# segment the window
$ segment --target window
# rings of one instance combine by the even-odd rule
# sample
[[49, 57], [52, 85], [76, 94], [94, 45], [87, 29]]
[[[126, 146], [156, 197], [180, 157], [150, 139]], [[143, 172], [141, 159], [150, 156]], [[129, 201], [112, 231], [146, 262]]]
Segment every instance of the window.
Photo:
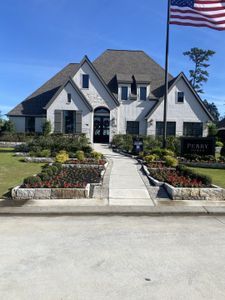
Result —
[[71, 99], [72, 99], [71, 93], [68, 93], [67, 96], [67, 102], [70, 103], [71, 103]]
[[26, 117], [25, 122], [25, 132], [35, 132], [35, 117]]
[[128, 100], [128, 87], [126, 86], [122, 86], [121, 89], [121, 100]]
[[[167, 122], [167, 136], [176, 136], [176, 122]], [[162, 136], [164, 131], [164, 122], [156, 122], [156, 136]]]
[[137, 121], [127, 121], [127, 134], [139, 135], [139, 122]]
[[64, 130], [65, 134], [70, 134], [75, 132], [75, 112], [73, 111], [64, 111]]
[[89, 88], [89, 75], [87, 74], [83, 74], [82, 77], [82, 88], [87, 89]]
[[179, 103], [184, 103], [184, 92], [178, 92], [178, 96], [177, 101]]
[[202, 137], [203, 133], [203, 123], [195, 122], [197, 123], [191, 122], [184, 122], [183, 133], [184, 136], [198, 137]]
[[147, 98], [147, 87], [140, 87], [140, 100], [141, 100], [145, 101]]

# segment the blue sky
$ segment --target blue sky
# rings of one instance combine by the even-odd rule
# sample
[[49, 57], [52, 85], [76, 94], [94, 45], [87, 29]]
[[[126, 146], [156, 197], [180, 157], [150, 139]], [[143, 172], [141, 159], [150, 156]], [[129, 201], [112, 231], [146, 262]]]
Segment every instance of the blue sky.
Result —
[[[73, 62], [79, 62], [86, 53], [91, 60], [95, 58], [108, 48], [117, 49], [141, 49], [145, 51], [164, 67], [166, 14], [167, 1], [131, 0], [88, 0], [84, 1], [72, 0], [7, 0], [0, 3], [0, 34], [1, 38], [0, 49], [0, 110], [6, 114], [11, 108], [21, 101], [68, 63]], [[216, 54], [211, 61], [210, 78], [205, 87], [205, 93], [202, 98], [216, 103], [221, 113], [225, 114], [225, 32], [219, 32], [208, 29], [188, 27], [171, 26], [170, 53], [170, 71], [174, 76], [183, 70], [187, 75], [191, 64], [187, 58], [181, 54], [192, 47], [215, 50]]]

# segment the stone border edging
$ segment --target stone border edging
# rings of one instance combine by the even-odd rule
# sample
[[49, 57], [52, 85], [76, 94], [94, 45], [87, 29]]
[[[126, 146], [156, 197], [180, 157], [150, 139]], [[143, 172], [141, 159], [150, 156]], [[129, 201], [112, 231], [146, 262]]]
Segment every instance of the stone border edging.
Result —
[[216, 169], [225, 169], [225, 163], [221, 164], [222, 163], [211, 163], [195, 162], [181, 162], [181, 164], [182, 164], [189, 167], [203, 168]]
[[143, 167], [144, 172], [150, 181], [154, 186], [163, 186], [172, 200], [197, 200], [201, 201], [202, 200], [225, 201], [225, 189], [222, 188], [215, 185], [212, 186], [212, 188], [180, 188], [174, 187], [171, 185], [165, 182], [161, 182], [152, 177], [146, 166], [142, 164], [142, 169]]

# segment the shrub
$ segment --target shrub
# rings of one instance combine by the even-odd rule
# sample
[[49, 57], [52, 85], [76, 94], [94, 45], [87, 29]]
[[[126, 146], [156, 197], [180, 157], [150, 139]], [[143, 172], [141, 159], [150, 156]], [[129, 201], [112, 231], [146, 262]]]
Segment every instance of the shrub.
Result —
[[42, 181], [47, 181], [51, 179], [51, 177], [49, 176], [50, 175], [44, 172], [43, 172], [39, 174], [38, 173], [38, 177], [40, 177]]
[[51, 122], [49, 121], [45, 121], [42, 127], [42, 131], [44, 136], [49, 136], [52, 130]]
[[216, 141], [216, 147], [223, 147], [223, 143], [220, 141]]
[[55, 161], [59, 163], [64, 163], [69, 160], [69, 156], [67, 152], [63, 150], [59, 152], [56, 156], [56, 157]]
[[155, 161], [159, 159], [159, 158], [160, 157], [155, 154], [150, 154], [152, 155], [148, 155], [144, 157], [144, 159], [147, 164], [151, 162]]
[[150, 153], [152, 149], [161, 147], [161, 141], [158, 139], [152, 136], [146, 136], [144, 137], [143, 138], [143, 146], [144, 150], [146, 153]]
[[208, 125], [208, 135], [209, 137], [213, 137], [217, 135], [218, 131], [217, 126], [213, 123], [212, 123]]
[[15, 126], [13, 122], [8, 120], [9, 121], [5, 121], [2, 127], [2, 131], [4, 132], [11, 133], [15, 133]]
[[128, 135], [124, 135], [118, 134], [120, 135], [114, 135], [112, 142], [112, 145], [119, 149], [123, 151], [130, 152], [132, 151], [133, 147], [133, 140], [132, 135], [126, 134]]
[[43, 149], [45, 150], [41, 150], [39, 154], [40, 154], [40, 157], [50, 157], [51, 155], [51, 151], [48, 149]]
[[174, 156], [174, 152], [172, 150], [166, 149], [156, 148], [152, 150], [151, 153], [152, 154], [154, 154], [158, 156], [162, 159], [164, 159], [165, 156]]
[[41, 178], [38, 176], [31, 176], [24, 179], [24, 184], [31, 184], [40, 183], [41, 182]]
[[95, 151], [94, 150], [91, 154], [91, 157], [97, 160], [99, 160], [103, 158], [103, 154]]
[[167, 167], [177, 167], [178, 163], [178, 160], [175, 158], [171, 156], [168, 155], [164, 157], [165, 161]]
[[55, 164], [54, 162], [52, 166], [56, 167], [58, 170], [59, 172], [62, 168], [62, 164], [60, 163], [55, 162]]
[[76, 153], [76, 151], [80, 150], [85, 152], [86, 153], [91, 153], [92, 149], [88, 140], [85, 135], [68, 136], [64, 136], [60, 134], [53, 134], [49, 136], [42, 136], [36, 137], [28, 144], [29, 150], [30, 151], [37, 151], [35, 150], [38, 146], [41, 150], [47, 149], [51, 151], [51, 155], [54, 156], [58, 153], [63, 150], [69, 153]]
[[85, 158], [84, 151], [78, 150], [80, 151], [76, 151], [75, 155], [78, 160], [81, 161], [85, 160]]

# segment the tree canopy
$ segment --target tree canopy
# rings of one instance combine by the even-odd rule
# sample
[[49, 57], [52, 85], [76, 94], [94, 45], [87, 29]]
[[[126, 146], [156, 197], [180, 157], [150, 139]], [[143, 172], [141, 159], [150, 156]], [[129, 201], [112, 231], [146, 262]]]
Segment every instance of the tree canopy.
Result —
[[203, 88], [203, 84], [207, 82], [208, 81], [209, 73], [206, 69], [210, 66], [208, 62], [211, 57], [215, 54], [215, 51], [211, 50], [205, 50], [195, 47], [196, 48], [192, 48], [188, 51], [184, 52], [184, 56], [188, 56], [190, 60], [194, 63], [194, 68], [190, 70], [189, 71], [190, 77], [190, 81], [194, 89], [199, 93], [204, 93]]

